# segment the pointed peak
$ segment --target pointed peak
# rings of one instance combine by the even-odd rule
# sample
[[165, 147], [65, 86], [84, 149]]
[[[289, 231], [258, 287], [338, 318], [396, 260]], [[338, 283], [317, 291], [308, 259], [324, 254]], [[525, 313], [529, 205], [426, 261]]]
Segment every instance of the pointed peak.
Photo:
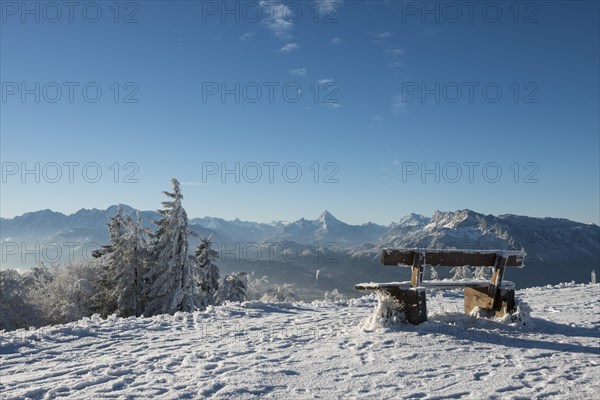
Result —
[[318, 221], [323, 222], [327, 222], [338, 221], [328, 210], [324, 210], [319, 217]]
[[329, 217], [333, 217], [333, 215], [327, 210], [325, 210], [321, 213], [320, 218]]

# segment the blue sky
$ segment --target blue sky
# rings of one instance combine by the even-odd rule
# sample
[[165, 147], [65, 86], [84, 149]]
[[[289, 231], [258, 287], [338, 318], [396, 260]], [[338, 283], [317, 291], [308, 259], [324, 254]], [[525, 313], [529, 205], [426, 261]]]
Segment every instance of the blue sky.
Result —
[[[308, 2], [251, 2], [149, 1], [125, 2], [83, 2], [71, 11], [59, 2], [45, 8], [38, 2], [2, 2], [0, 40], [2, 190], [0, 195], [2, 218], [46, 208], [68, 213], [84, 208], [103, 208], [120, 202], [142, 209], [157, 209], [172, 176], [181, 180], [189, 216], [215, 216], [260, 221], [316, 218], [325, 208], [347, 223], [375, 222], [387, 224], [410, 212], [429, 215], [435, 210], [472, 209], [483, 213], [562, 217], [588, 223], [600, 223], [599, 6], [596, 1], [506, 2], [475, 2], [472, 10], [462, 3], [381, 1], [345, 1], [318, 3]], [[239, 183], [234, 173], [221, 176], [222, 167], [233, 170], [239, 165]]]

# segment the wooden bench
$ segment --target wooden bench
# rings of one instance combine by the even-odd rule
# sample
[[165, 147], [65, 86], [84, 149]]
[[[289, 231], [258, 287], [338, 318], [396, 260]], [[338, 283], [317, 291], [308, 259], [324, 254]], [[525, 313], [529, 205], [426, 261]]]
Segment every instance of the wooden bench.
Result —
[[[411, 280], [406, 282], [374, 283], [364, 283], [354, 286], [358, 290], [373, 290], [392, 298], [398, 306], [402, 308], [406, 315], [407, 321], [413, 324], [418, 324], [427, 320], [427, 314], [425, 293], [427, 288], [447, 289], [464, 287], [464, 313], [470, 313], [475, 307], [479, 307], [489, 316], [502, 316], [515, 310], [514, 286], [513, 282], [503, 281], [504, 270], [510, 267], [519, 268], [523, 267], [525, 253], [520, 251], [452, 250], [420, 249], [383, 249], [381, 259], [382, 265], [394, 265], [411, 268]], [[423, 281], [423, 272], [426, 265], [434, 267], [493, 267], [491, 281], [475, 280], [453, 281]]]

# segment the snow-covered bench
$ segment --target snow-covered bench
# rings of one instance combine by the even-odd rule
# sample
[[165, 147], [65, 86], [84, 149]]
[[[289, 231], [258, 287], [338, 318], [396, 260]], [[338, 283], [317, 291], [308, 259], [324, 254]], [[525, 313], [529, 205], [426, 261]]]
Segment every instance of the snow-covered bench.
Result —
[[[513, 312], [515, 307], [514, 291], [515, 287], [513, 282], [503, 281], [504, 270], [509, 267], [519, 268], [523, 267], [525, 253], [520, 251], [484, 250], [447, 250], [425, 249], [383, 249], [381, 259], [382, 265], [395, 265], [412, 268], [411, 281], [382, 283], [362, 283], [355, 286], [356, 290], [373, 290], [393, 298], [406, 314], [408, 322], [418, 324], [426, 320], [427, 316], [425, 292], [427, 288], [449, 289], [464, 287], [464, 313], [470, 313], [475, 306], [487, 311], [488, 315], [502, 316]], [[423, 281], [423, 273], [425, 265], [436, 267], [493, 267], [491, 281], [478, 280], [442, 281]]]

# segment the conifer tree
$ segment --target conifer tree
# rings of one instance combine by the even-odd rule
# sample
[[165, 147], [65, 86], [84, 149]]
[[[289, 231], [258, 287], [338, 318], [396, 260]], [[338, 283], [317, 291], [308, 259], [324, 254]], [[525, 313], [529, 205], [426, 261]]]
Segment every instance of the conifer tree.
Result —
[[200, 297], [199, 301], [199, 305], [202, 309], [209, 305], [213, 305], [217, 304], [217, 293], [219, 289], [219, 285], [220, 273], [218, 267], [215, 262], [219, 257], [219, 253], [213, 248], [213, 244], [210, 237], [208, 238], [202, 238], [195, 252], [195, 257], [198, 262], [199, 274]]
[[164, 209], [158, 210], [164, 217], [154, 223], [158, 226], [156, 233], [152, 233], [152, 264], [147, 277], [149, 284], [147, 296], [145, 314], [152, 315], [185, 311], [192, 302], [188, 297], [193, 295], [192, 290], [192, 277], [188, 255], [188, 221], [187, 214], [182, 205], [183, 194], [182, 196], [179, 183], [174, 177], [171, 181], [173, 188], [172, 192], [162, 192], [171, 199], [163, 202]]
[[489, 272], [489, 268], [483, 267], [476, 267], [475, 271], [474, 276], [475, 279], [484, 280], [488, 280], [490, 277]]
[[120, 316], [141, 316], [144, 310], [145, 296], [145, 284], [144, 277], [146, 272], [148, 253], [147, 236], [148, 232], [142, 225], [141, 213], [138, 210], [136, 222], [129, 215], [125, 219], [128, 228], [126, 232], [118, 242], [118, 246], [113, 248], [111, 256], [111, 275], [115, 282], [115, 296], [117, 300], [118, 311]]
[[239, 302], [247, 300], [247, 296], [248, 282], [247, 273], [243, 272], [235, 272], [225, 276], [219, 290], [218, 297], [219, 302], [228, 301], [232, 301]]
[[125, 219], [122, 214], [122, 208], [119, 206], [114, 216], [109, 219], [108, 227], [110, 244], [101, 247], [101, 249], [97, 250], [92, 253], [93, 257], [98, 258], [98, 264], [100, 268], [99, 275], [96, 283], [95, 294], [91, 300], [93, 305], [93, 311], [99, 313], [105, 317], [116, 311], [118, 307], [117, 304], [116, 282], [114, 274], [113, 264], [114, 256], [113, 252], [118, 248], [122, 248], [122, 240], [125, 234], [127, 228]]

